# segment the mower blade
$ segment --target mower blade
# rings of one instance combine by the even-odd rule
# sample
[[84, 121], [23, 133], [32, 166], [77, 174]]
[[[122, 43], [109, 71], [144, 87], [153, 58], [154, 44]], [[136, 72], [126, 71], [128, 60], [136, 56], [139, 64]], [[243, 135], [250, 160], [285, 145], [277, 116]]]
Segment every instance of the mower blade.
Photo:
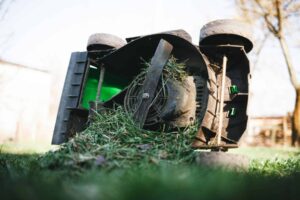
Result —
[[160, 79], [163, 69], [163, 68], [166, 64], [171, 54], [173, 47], [171, 44], [166, 41], [162, 39], [161, 39], [151, 60], [150, 66], [149, 68], [142, 86], [138, 104], [136, 112], [134, 114], [134, 119], [142, 129], [143, 127], [145, 122], [155, 94], [156, 89]]

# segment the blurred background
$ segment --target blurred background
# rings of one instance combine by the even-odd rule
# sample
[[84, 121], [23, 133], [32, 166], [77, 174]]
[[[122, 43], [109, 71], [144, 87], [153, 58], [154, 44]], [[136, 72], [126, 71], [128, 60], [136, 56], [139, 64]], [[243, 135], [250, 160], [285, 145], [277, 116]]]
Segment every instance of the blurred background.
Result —
[[[130, 0], [41, 0], [0, 0], [0, 144], [7, 143], [50, 145], [62, 89], [71, 53], [75, 51], [85, 51], [87, 40], [92, 33], [110, 33], [123, 38], [177, 29], [184, 29], [192, 36], [194, 44], [198, 44], [201, 27], [209, 21], [225, 18], [241, 19], [251, 23], [253, 30], [253, 39], [255, 47], [249, 55], [252, 77], [250, 87], [251, 92], [248, 111], [250, 117], [247, 130], [242, 141], [242, 145], [277, 146], [291, 146], [293, 118], [297, 87], [291, 80], [300, 76], [300, 68], [299, 59], [300, 51], [299, 16], [300, 12], [299, 1], [295, 0], [265, 1], [247, 0], [187, 0], [183, 1], [175, 0], [150, 0], [146, 1]], [[279, 16], [276, 10], [276, 2], [280, 4], [280, 8], [283, 14]], [[282, 48], [282, 37], [287, 48]], [[287, 58], [286, 53], [283, 49], [287, 49], [289, 53]], [[289, 60], [289, 69], [287, 64]]]

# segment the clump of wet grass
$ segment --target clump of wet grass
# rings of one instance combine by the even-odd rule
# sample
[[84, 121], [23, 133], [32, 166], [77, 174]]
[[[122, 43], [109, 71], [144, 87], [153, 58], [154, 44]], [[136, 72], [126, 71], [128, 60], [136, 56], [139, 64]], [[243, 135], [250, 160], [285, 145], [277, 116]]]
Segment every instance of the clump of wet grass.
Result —
[[166, 65], [164, 68], [164, 73], [166, 77], [170, 77], [170, 79], [180, 81], [178, 82], [182, 82], [186, 79], [188, 75], [186, 69], [186, 63], [184, 62], [178, 62], [178, 58], [177, 60], [174, 56], [171, 56]]
[[102, 112], [96, 114], [94, 120], [84, 132], [78, 134], [68, 142], [62, 145], [60, 149], [56, 151], [47, 153], [46, 155], [42, 156], [40, 161], [43, 167], [56, 168], [70, 167], [79, 169], [84, 168], [88, 168], [96, 166], [108, 169], [119, 168], [128, 168], [132, 166], [137, 166], [152, 163], [152, 164], [171, 163], [175, 164], [192, 162], [193, 158], [193, 151], [191, 147], [191, 142], [197, 129], [197, 125], [184, 129], [178, 130], [171, 132], [156, 132], [141, 129], [137, 127], [130, 114], [126, 113], [122, 107], [118, 107], [115, 109], [107, 109]]
[[[167, 80], [174, 80], [179, 82], [183, 82], [188, 76], [188, 74], [186, 68], [186, 62], [179, 62], [177, 58], [172, 55], [168, 60], [166, 64], [163, 69], [163, 79]], [[147, 72], [147, 71], [151, 65], [151, 63], [146, 61], [142, 59], [143, 64], [145, 67], [141, 73], [142, 74], [146, 74]]]

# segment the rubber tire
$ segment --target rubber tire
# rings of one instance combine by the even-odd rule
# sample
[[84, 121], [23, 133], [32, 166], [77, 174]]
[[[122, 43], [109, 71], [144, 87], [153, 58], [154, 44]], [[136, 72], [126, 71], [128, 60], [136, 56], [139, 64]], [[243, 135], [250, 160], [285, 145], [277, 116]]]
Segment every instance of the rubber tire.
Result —
[[251, 28], [248, 24], [238, 20], [228, 19], [225, 19], [221, 20], [216, 20], [208, 23], [201, 28], [200, 32], [200, 36], [199, 45], [228, 45], [226, 44], [235, 45], [239, 45], [244, 46], [244, 48], [247, 53], [251, 51], [253, 47], [252, 36], [251, 32], [252, 34]]
[[198, 152], [196, 158], [196, 163], [200, 165], [200, 166], [218, 168], [223, 168], [233, 170], [247, 170], [249, 166], [249, 158], [245, 156], [241, 155], [228, 153], [224, 152], [215, 152], [211, 151], [213, 152]]
[[113, 48], [118, 49], [126, 45], [126, 42], [122, 39], [117, 36], [109, 34], [103, 33], [95, 33], [90, 36], [87, 43], [87, 49], [88, 51], [97, 50], [104, 50], [111, 49]]

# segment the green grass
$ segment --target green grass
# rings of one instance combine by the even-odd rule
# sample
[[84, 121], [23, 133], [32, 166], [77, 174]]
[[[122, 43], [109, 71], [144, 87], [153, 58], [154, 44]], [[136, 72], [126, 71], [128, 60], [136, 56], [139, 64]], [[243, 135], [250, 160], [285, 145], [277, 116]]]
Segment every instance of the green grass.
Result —
[[243, 172], [230, 171], [221, 169], [207, 168], [200, 167], [193, 164], [182, 164], [176, 165], [167, 163], [158, 165], [148, 164], [131, 166], [131, 168], [122, 168], [111, 170], [95, 167], [81, 171], [66, 169], [54, 169], [41, 168], [38, 162], [40, 155], [28, 155], [2, 154], [0, 157], [0, 191], [1, 199], [126, 199], [130, 200], [135, 199], [224, 199], [299, 199], [300, 174], [299, 157], [287, 161], [279, 160], [274, 163], [265, 163], [265, 166], [261, 165], [252, 165], [249, 171]]
[[20, 143], [10, 142], [6, 142], [2, 144], [0, 144], [0, 152], [4, 153], [19, 154], [31, 154], [40, 153], [40, 154], [48, 152], [48, 151], [58, 149], [58, 145], [42, 144], [32, 143]]
[[99, 114], [92, 125], [84, 132], [76, 136], [58, 150], [45, 153], [35, 153], [27, 150], [21, 154], [21, 149], [13, 150], [12, 145], [1, 148], [0, 157], [0, 199], [98, 199], [113, 200], [126, 199], [130, 200], [139, 199], [170, 199], [174, 200], [203, 199], [300, 199], [300, 149], [258, 148], [242, 148], [228, 152], [247, 155], [253, 160], [249, 169], [244, 171], [198, 166], [194, 161], [195, 153], [190, 146], [196, 127], [192, 127], [174, 132], [155, 132], [142, 130], [136, 127], [130, 117], [119, 108], [113, 111], [107, 111], [103, 114]]
[[153, 164], [158, 165], [164, 163], [175, 164], [192, 163], [194, 158], [194, 152], [190, 145], [197, 130], [196, 125], [185, 129], [157, 132], [145, 130], [138, 128], [130, 115], [124, 111], [120, 106], [112, 110], [106, 110], [96, 115], [93, 123], [82, 133], [78, 134], [68, 142], [62, 145], [60, 149], [54, 152], [50, 152], [43, 156], [40, 160], [41, 165], [45, 168], [57, 169], [60, 168], [69, 168], [73, 170], [80, 170], [97, 166], [104, 169], [126, 168], [130, 168], [135, 165]]
[[231, 149], [230, 152], [233, 153], [240, 154], [248, 156], [251, 160], [252, 159], [263, 161], [268, 160], [283, 159], [287, 159], [291, 157], [299, 155], [300, 151], [300, 149], [296, 148], [288, 147], [271, 147], [273, 148], [267, 147], [241, 147], [243, 148]]

